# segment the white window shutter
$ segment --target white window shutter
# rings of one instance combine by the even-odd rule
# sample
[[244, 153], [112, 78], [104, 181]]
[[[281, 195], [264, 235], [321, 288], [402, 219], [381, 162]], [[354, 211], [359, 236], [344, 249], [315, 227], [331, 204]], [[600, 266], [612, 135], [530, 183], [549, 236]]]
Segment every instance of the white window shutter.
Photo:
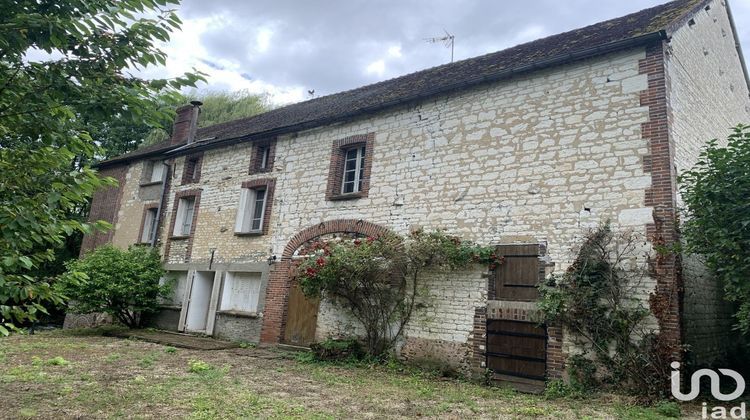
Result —
[[181, 236], [182, 230], [182, 226], [184, 222], [186, 208], [184, 199], [180, 199], [178, 203], [177, 214], [175, 220], [174, 228], [173, 233], [174, 236]]
[[157, 161], [153, 163], [151, 181], [152, 182], [162, 181], [164, 173], [165, 167], [165, 165], [161, 162]]
[[245, 220], [248, 218], [247, 213], [247, 208], [250, 194], [250, 190], [246, 188], [241, 188], [240, 201], [239, 203], [236, 217], [235, 230], [236, 233], [240, 233], [244, 232], [243, 228], [245, 224]]

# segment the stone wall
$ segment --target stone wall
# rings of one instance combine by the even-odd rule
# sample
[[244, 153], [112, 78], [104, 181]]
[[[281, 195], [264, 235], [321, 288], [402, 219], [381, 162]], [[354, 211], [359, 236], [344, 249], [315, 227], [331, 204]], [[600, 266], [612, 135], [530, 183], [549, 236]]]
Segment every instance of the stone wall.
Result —
[[[572, 249], [588, 228], [609, 219], [615, 229], [633, 229], [641, 233], [653, 221], [653, 208], [646, 204], [645, 193], [653, 181], [644, 160], [651, 152], [642, 126], [650, 119], [648, 104], [642, 103], [642, 92], [649, 88], [649, 78], [639, 68], [646, 55], [644, 47], [582, 61], [435, 98], [342, 123], [276, 138], [273, 171], [249, 175], [253, 152], [249, 142], [203, 152], [200, 182], [180, 186], [185, 157], [175, 158], [160, 233], [161, 248], [169, 262], [194, 266], [207, 264], [213, 255], [213, 264], [264, 262], [282, 255], [291, 238], [304, 229], [337, 219], [365, 220], [406, 235], [413, 228], [441, 229], [482, 244], [523, 243], [545, 243], [555, 270], [564, 270], [574, 258]], [[487, 279], [477, 272], [437, 276], [428, 280], [431, 305], [421, 311], [407, 331], [402, 356], [415, 359], [448, 352], [452, 361], [478, 359], [484, 334], [474, 325], [487, 304]], [[372, 164], [368, 195], [355, 200], [335, 201], [326, 199], [332, 146], [341, 139], [372, 134]], [[233, 232], [242, 184], [262, 178], [275, 178], [275, 191], [268, 235], [240, 237]], [[168, 239], [176, 196], [188, 190], [200, 190], [200, 206], [190, 242]], [[125, 225], [140, 226], [144, 202], [129, 186], [139, 177], [137, 164], [131, 167], [115, 241], [120, 246], [136, 241], [138, 228], [128, 229]], [[318, 338], [336, 333], [340, 317], [324, 301], [318, 320]], [[644, 301], [655, 286], [650, 279], [640, 292]], [[275, 304], [284, 304], [286, 298], [268, 295]]]
[[[645, 204], [644, 192], [651, 184], [651, 175], [644, 170], [643, 158], [649, 154], [649, 141], [643, 137], [642, 124], [649, 120], [649, 108], [641, 103], [641, 92], [648, 88], [647, 75], [640, 73], [639, 62], [646, 57], [643, 48], [591, 59], [436, 98], [356, 120], [277, 138], [273, 169], [270, 173], [248, 174], [253, 154], [249, 143], [204, 152], [200, 183], [180, 187], [173, 177], [166, 213], [173, 212], [175, 194], [185, 189], [201, 188], [201, 200], [190, 258], [192, 264], [207, 263], [214, 248], [214, 263], [263, 261], [282, 254], [289, 240], [299, 231], [335, 219], [363, 219], [406, 235], [412, 228], [441, 229], [483, 244], [546, 242], [556, 270], [564, 269], [573, 261], [572, 247], [587, 229], [604, 220], [611, 220], [615, 228], [632, 228], [642, 232], [652, 220], [652, 209]], [[402, 355], [415, 358], [449, 350], [452, 355], [472, 351], [475, 311], [486, 304], [486, 279], [476, 272], [472, 276], [431, 280], [435, 309], [427, 308], [409, 329]], [[332, 145], [342, 138], [374, 133], [369, 196], [347, 201], [329, 201], [326, 196]], [[275, 178], [276, 186], [268, 236], [235, 236], [233, 231], [242, 183], [262, 178]], [[323, 302], [318, 323], [318, 337], [338, 332], [334, 310]], [[173, 244], [168, 259], [181, 262], [183, 249]], [[185, 158], [176, 158], [174, 174], [181, 174]], [[643, 286], [643, 299], [653, 288], [653, 282]], [[161, 242], [166, 242], [169, 229], [162, 229]]]
[[[670, 53], [667, 57], [667, 72], [671, 88], [669, 102], [671, 109], [670, 134], [675, 145], [674, 164], [678, 174], [693, 167], [703, 146], [709, 139], [724, 139], [738, 123], [750, 124], [750, 105], [748, 88], [743, 72], [725, 2], [715, 1], [708, 4], [708, 10], [700, 10], [692, 20], [675, 32], [670, 43]], [[699, 258], [693, 255], [684, 255], [683, 260], [684, 293], [683, 318], [686, 343], [690, 346], [690, 360], [696, 363], [709, 365], [717, 363], [724, 357], [730, 341], [731, 308], [722, 298], [722, 287], [706, 271]], [[682, 204], [678, 194], [678, 205]]]

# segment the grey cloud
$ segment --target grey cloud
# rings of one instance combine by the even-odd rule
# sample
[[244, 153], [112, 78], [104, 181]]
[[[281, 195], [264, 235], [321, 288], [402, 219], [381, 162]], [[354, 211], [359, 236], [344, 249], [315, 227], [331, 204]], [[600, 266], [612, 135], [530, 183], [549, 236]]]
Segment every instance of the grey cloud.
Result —
[[[520, 2], [467, 0], [400, 1], [394, 0], [352, 1], [280, 1], [184, 0], [180, 14], [187, 19], [226, 15], [227, 23], [214, 25], [200, 39], [213, 61], [223, 59], [238, 63], [242, 72], [252, 75], [254, 79], [280, 86], [299, 86], [316, 89], [316, 94], [326, 94], [348, 89], [448, 62], [451, 53], [440, 44], [431, 45], [425, 42], [425, 38], [442, 35], [444, 28], [456, 36], [456, 60], [488, 53], [538, 38], [622, 15], [661, 3], [661, 0], [633, 0], [626, 2], [583, 0], [528, 0]], [[274, 28], [268, 49], [264, 52], [257, 51], [256, 42], [259, 32], [266, 27]], [[379, 59], [385, 60], [385, 71], [382, 76], [364, 72], [368, 64]], [[401, 46], [402, 57], [389, 57], [387, 51], [390, 46]], [[736, 8], [734, 15], [750, 13], [745, 4], [743, 12]], [[750, 35], [743, 27], [744, 21], [738, 23], [745, 38]]]

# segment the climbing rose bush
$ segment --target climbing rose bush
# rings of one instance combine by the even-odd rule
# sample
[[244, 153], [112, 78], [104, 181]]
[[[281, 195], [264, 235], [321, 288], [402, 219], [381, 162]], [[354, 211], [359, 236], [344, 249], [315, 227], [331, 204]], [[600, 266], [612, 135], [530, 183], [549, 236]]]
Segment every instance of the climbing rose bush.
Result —
[[306, 248], [307, 258], [297, 267], [297, 278], [304, 294], [310, 297], [325, 297], [349, 311], [364, 328], [366, 349], [370, 356], [381, 356], [389, 351], [401, 335], [412, 314], [419, 287], [419, 275], [425, 270], [455, 270], [465, 268], [473, 263], [487, 265], [492, 271], [503, 262], [503, 257], [495, 254], [495, 247], [479, 245], [439, 231], [429, 232], [419, 230], [404, 238], [391, 234], [378, 237], [368, 237], [348, 239], [338, 238], [332, 240], [315, 242]]

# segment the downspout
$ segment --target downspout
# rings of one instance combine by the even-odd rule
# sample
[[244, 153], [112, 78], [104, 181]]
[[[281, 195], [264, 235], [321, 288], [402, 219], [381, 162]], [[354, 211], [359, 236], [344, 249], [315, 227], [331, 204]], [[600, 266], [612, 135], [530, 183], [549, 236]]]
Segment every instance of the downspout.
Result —
[[155, 220], [154, 224], [154, 228], [151, 234], [152, 236], [150, 239], [150, 245], [152, 248], [156, 246], [161, 219], [162, 212], [165, 196], [167, 184], [170, 176], [171, 166], [165, 162], [162, 163], [166, 166], [164, 172], [162, 182], [161, 191]]
[[741, 46], [739, 36], [736, 27], [735, 21], [728, 1], [725, 2], [726, 8], [732, 32], [735, 45], [742, 68], [747, 88], [750, 92], [750, 77], [748, 73], [748, 69], [745, 60]]

